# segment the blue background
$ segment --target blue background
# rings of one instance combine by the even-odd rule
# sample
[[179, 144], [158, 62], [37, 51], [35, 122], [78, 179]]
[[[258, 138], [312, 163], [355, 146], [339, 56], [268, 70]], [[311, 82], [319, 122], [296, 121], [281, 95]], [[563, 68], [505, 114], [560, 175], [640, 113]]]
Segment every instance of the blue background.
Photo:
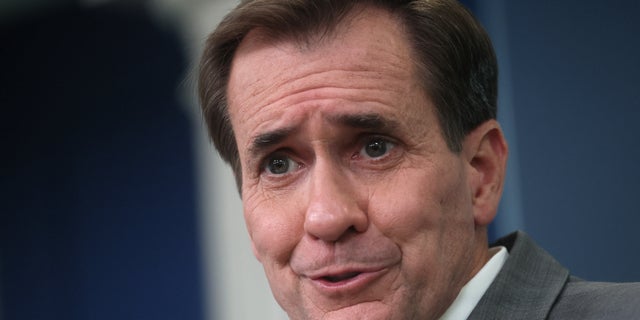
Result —
[[203, 315], [201, 300], [201, 276], [194, 196], [195, 192], [190, 122], [176, 98], [186, 62], [177, 37], [155, 25], [141, 10], [111, 6], [90, 9], [68, 6], [43, 15], [33, 16], [5, 28], [2, 33], [0, 69], [3, 117], [3, 172], [8, 172], [8, 179], [2, 178], [1, 265], [2, 318], [7, 320], [54, 319], [201, 319]]
[[[640, 79], [640, 22], [635, 13], [640, 12], [640, 1], [613, 1], [609, 2], [565, 0], [561, 1], [490, 1], [481, 3], [491, 9], [480, 7], [480, 0], [475, 5], [480, 19], [488, 26], [495, 25], [497, 19], [503, 18], [506, 27], [490, 31], [494, 40], [501, 39], [501, 70], [501, 76], [510, 82], [501, 84], [502, 98], [507, 94], [511, 98], [501, 101], [501, 108], [511, 114], [502, 125], [515, 128], [508, 138], [515, 149], [510, 166], [518, 168], [517, 176], [523, 228], [576, 275], [592, 280], [623, 281], [640, 281], [640, 240], [637, 235], [640, 222], [637, 194], [640, 190]], [[501, 211], [498, 220], [516, 212]], [[505, 193], [506, 200], [514, 195], [508, 189]]]

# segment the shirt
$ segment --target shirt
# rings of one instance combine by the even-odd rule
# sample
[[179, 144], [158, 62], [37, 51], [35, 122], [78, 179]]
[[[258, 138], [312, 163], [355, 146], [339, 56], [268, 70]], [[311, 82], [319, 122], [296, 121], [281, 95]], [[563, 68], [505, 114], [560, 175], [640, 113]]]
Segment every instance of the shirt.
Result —
[[502, 268], [509, 255], [507, 250], [504, 246], [494, 247], [489, 249], [491, 254], [494, 254], [491, 258], [473, 278], [463, 287], [454, 301], [440, 318], [440, 320], [455, 320], [466, 319], [471, 313], [491, 284]]

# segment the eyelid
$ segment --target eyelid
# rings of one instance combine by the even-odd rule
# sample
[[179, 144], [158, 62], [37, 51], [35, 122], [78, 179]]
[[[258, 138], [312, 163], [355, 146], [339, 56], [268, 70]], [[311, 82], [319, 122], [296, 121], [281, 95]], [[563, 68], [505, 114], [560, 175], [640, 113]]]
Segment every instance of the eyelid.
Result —
[[[260, 160], [259, 165], [258, 171], [258, 175], [263, 175], [265, 174], [271, 177], [280, 177], [287, 176], [299, 170], [303, 165], [296, 157], [292, 156], [291, 152], [287, 149], [281, 149], [267, 154]], [[295, 164], [296, 167], [292, 170], [282, 174], [278, 174], [272, 173], [268, 171], [268, 166], [270, 161], [278, 157], [284, 158], [291, 162]]]
[[366, 144], [371, 142], [375, 140], [382, 140], [386, 142], [390, 143], [396, 146], [399, 144], [398, 140], [390, 137], [386, 135], [377, 133], [371, 133], [373, 134], [368, 134], [364, 135], [359, 139], [359, 143], [362, 147], [366, 146]]
[[[388, 136], [383, 134], [375, 133], [369, 133], [361, 135], [357, 142], [357, 147], [350, 159], [359, 162], [368, 163], [372, 165], [381, 165], [399, 156], [399, 147], [401, 147], [401, 142], [397, 139]], [[379, 157], [371, 157], [365, 154], [363, 154], [364, 150], [370, 142], [379, 139], [388, 143], [386, 153]]]
[[384, 155], [379, 157], [369, 157], [372, 158], [378, 159], [385, 156], [394, 148], [395, 148], [396, 144], [395, 142], [385, 137], [378, 136], [374, 136], [366, 140], [365, 144], [363, 144], [362, 149], [366, 148], [367, 147], [373, 142], [378, 140], [384, 142], [386, 145], [386, 151]]

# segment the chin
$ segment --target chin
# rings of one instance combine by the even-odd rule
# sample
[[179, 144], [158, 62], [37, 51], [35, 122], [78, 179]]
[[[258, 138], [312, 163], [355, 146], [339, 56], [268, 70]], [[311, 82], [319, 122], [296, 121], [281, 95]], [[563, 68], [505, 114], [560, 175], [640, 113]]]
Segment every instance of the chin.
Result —
[[291, 320], [345, 320], [375, 320], [406, 319], [398, 310], [393, 310], [392, 307], [381, 302], [377, 301], [375, 302], [367, 302], [326, 312], [316, 309], [310, 312], [307, 310], [297, 310], [293, 313], [287, 312]]

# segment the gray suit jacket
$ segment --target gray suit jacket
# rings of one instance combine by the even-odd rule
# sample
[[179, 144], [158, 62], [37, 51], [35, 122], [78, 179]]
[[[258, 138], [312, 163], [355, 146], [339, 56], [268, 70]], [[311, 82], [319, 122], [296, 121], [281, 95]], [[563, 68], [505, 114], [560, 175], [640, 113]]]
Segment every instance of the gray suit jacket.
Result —
[[525, 234], [519, 231], [511, 234], [497, 241], [494, 245], [503, 245], [509, 250], [509, 257], [502, 269], [468, 319], [627, 319], [640, 319], [640, 283], [601, 283], [584, 281], [570, 275], [568, 270], [562, 266], [550, 255], [536, 244]]

